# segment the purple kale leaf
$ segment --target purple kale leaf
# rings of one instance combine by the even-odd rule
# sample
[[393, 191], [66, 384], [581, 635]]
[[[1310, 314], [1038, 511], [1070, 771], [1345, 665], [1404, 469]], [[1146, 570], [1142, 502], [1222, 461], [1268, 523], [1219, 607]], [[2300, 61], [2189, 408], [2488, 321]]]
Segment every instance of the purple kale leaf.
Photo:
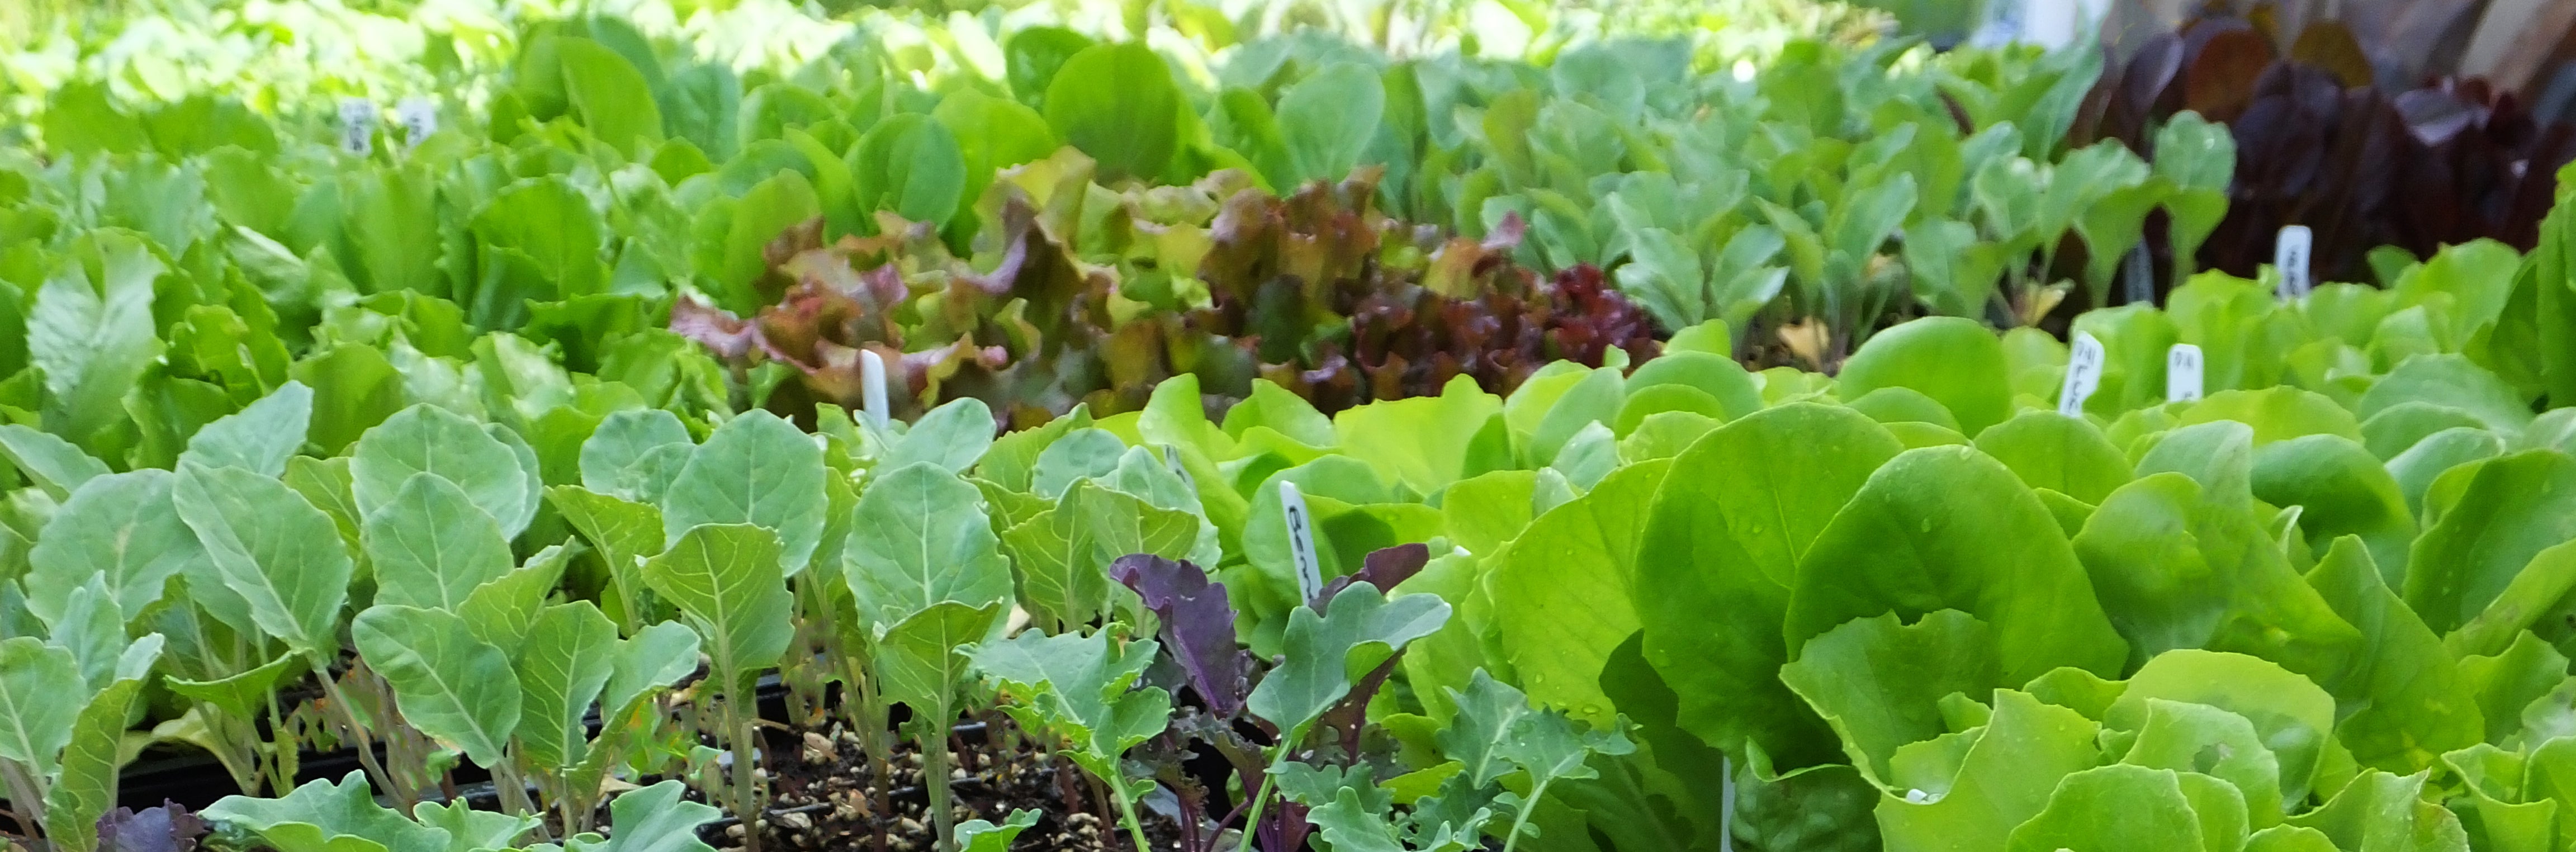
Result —
[[1249, 657], [1238, 645], [1234, 626], [1236, 614], [1221, 583], [1211, 582], [1203, 570], [1187, 561], [1174, 561], [1145, 553], [1119, 557], [1111, 566], [1111, 576], [1137, 593], [1162, 622], [1157, 635], [1166, 651], [1178, 660], [1212, 715], [1229, 720], [1241, 712], [1249, 692]]
[[1310, 605], [1321, 612], [1323, 605], [1354, 582], [1368, 582], [1384, 594], [1390, 594], [1393, 588], [1421, 571], [1427, 564], [1430, 554], [1426, 544], [1410, 543], [1376, 550], [1365, 556], [1361, 570], [1350, 575], [1332, 579]]
[[197, 839], [207, 833], [206, 825], [181, 804], [165, 801], [165, 805], [137, 811], [120, 807], [101, 817], [98, 824], [98, 848], [104, 852], [189, 852], [197, 848]]

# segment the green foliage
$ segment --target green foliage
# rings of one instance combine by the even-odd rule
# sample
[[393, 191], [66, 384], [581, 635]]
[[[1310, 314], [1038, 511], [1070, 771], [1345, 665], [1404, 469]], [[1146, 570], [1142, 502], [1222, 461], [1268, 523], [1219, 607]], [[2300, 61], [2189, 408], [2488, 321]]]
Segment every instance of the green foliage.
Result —
[[[11, 807], [54, 847], [90, 846], [121, 766], [147, 737], [209, 750], [248, 791], [208, 812], [233, 837], [282, 849], [511, 849], [552, 809], [566, 849], [688, 848], [715, 812], [666, 780], [611, 802], [614, 841], [585, 833], [606, 780], [683, 775], [739, 815], [765, 808], [748, 689], [773, 669], [810, 725], [832, 681], [870, 759], [892, 758], [886, 707], [908, 705], [944, 843], [1006, 847], [1037, 815], [947, 825], [946, 726], [987, 705], [1106, 785], [1132, 833], [1140, 801], [1211, 819], [1178, 755], [1215, 753], [1230, 763], [1248, 837], [1312, 827], [1334, 849], [2190, 849], [2556, 849], [2569, 831], [2571, 592], [2576, 586], [2569, 424], [2564, 220], [2529, 257], [2482, 242], [2284, 302], [2265, 283], [2179, 268], [2163, 308], [2110, 295], [2157, 209], [2181, 258], [2226, 219], [2231, 136], [2190, 113], [2160, 125], [2152, 164], [2115, 145], [2062, 146], [2098, 73], [2096, 54], [1782, 41], [1738, 79], [1698, 17], [1684, 40], [1630, 38], [1662, 5], [1433, 20], [1420, 40], [1316, 7], [1280, 18], [1363, 33], [1391, 55], [1160, 2], [1111, 35], [966, 14], [929, 27], [899, 12], [701, 9], [688, 41], [596, 17], [481, 34], [459, 17], [415, 55], [443, 129], [416, 140], [386, 125], [347, 153], [307, 92], [386, 94], [385, 83], [206, 80], [197, 69], [64, 82], [0, 57], [49, 94], [0, 150], [0, 761]], [[459, 757], [505, 777], [504, 814], [411, 802]], [[2055, 413], [2065, 319], [2106, 347], [2100, 385], [2076, 417]], [[292, 788], [298, 754], [365, 739], [372, 777]], [[2170, 346], [2205, 354], [2202, 399], [2166, 401]], [[886, 409], [864, 413], [866, 352], [886, 365]], [[737, 57], [710, 54], [723, 27], [764, 35]], [[84, 70], [146, 61], [122, 50], [80, 54]], [[1301, 535], [1327, 591], [1306, 599]], [[731, 747], [731, 779], [689, 745]]]

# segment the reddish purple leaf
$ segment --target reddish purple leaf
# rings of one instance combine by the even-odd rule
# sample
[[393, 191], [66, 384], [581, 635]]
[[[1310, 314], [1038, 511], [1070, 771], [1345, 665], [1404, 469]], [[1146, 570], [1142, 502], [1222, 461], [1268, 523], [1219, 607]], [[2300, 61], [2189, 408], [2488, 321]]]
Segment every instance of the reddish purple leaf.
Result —
[[98, 848], [104, 852], [190, 852], [197, 847], [197, 839], [207, 833], [207, 826], [179, 803], [165, 801], [164, 805], [138, 811], [120, 807], [101, 817], [98, 824]]
[[1161, 622], [1157, 635], [1165, 649], [1180, 663], [1195, 690], [1216, 718], [1231, 719], [1241, 712], [1250, 688], [1248, 681], [1249, 657], [1237, 644], [1234, 625], [1236, 614], [1221, 583], [1211, 582], [1205, 572], [1189, 562], [1170, 560], [1148, 554], [1132, 554], [1113, 561], [1110, 571], [1113, 578], [1137, 592]]
[[1309, 605], [1321, 611], [1324, 604], [1354, 582], [1368, 582], [1384, 594], [1421, 571], [1427, 564], [1430, 555], [1427, 545], [1420, 543], [1410, 543], [1377, 550], [1364, 557], [1362, 570], [1352, 574], [1332, 579]]

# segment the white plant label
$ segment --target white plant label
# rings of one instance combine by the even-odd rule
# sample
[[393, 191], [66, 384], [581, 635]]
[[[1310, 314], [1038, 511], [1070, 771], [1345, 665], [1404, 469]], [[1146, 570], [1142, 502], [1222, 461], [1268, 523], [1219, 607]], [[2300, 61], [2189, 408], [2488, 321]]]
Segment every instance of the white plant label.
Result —
[[2100, 342], [2089, 334], [2077, 331], [2073, 338], [2070, 354], [2059, 397], [2059, 413], [2072, 417], [2081, 417], [2086, 399], [2098, 390], [2106, 358], [2106, 351]]
[[1195, 484], [1184, 463], [1177, 444], [1163, 444], [1160, 449], [1167, 469], [1187, 488], [1194, 492], [1196, 491]]
[[422, 95], [403, 98], [397, 105], [397, 115], [406, 132], [406, 147], [416, 147], [437, 130], [438, 119], [436, 102]]
[[2282, 228], [2277, 237], [2274, 265], [2280, 276], [2278, 297], [2285, 300], [2304, 297], [2312, 290], [2311, 263], [2313, 236], [2311, 229], [2303, 225], [2290, 225]]
[[2152, 305], [2155, 297], [2154, 268], [2151, 256], [2143, 244], [2132, 250], [2125, 259], [2125, 293], [2127, 303]]
[[365, 157], [371, 150], [370, 139], [377, 114], [375, 104], [363, 98], [343, 98], [340, 103], [338, 113], [341, 125], [343, 150]]
[[1321, 596], [1324, 584], [1315, 545], [1310, 513], [1301, 493], [1293, 483], [1282, 481], [1279, 487], [1283, 516], [1302, 598], [1311, 603]]
[[881, 429], [887, 427], [889, 420], [889, 407], [886, 382], [886, 370], [883, 358], [873, 350], [860, 349], [863, 412], [872, 424]]
[[2167, 402], [2197, 401], [2204, 396], [2204, 365], [2202, 349], [2194, 344], [2178, 343], [2169, 348], [2167, 363]]

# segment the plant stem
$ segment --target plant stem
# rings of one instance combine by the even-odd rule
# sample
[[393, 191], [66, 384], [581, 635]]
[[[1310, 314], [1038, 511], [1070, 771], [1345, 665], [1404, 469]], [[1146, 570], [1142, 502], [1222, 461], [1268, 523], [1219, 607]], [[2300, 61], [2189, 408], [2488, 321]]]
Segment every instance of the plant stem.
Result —
[[728, 680], [728, 693], [725, 697], [725, 713], [731, 723], [733, 760], [732, 783], [735, 788], [736, 814], [744, 828], [744, 852], [761, 852], [760, 816], [762, 802], [758, 796], [753, 741], [757, 735], [753, 717], [743, 714], [737, 696], [731, 694], [733, 681]]
[[889, 792], [891, 769], [888, 712], [881, 699], [874, 679], [862, 664], [866, 657], [865, 637], [861, 636], [856, 649], [851, 649], [845, 641], [842, 656], [848, 666], [849, 682], [856, 690], [857, 700], [851, 704], [855, 728], [871, 766], [872, 776], [879, 781], [872, 786], [875, 811], [875, 852], [886, 852], [887, 846], [883, 821], [893, 816]]
[[[267, 746], [264, 764], [261, 768], [268, 792], [278, 795], [285, 795], [292, 783], [292, 778], [285, 771], [278, 741], [287, 737], [287, 727], [278, 703], [276, 689], [268, 691], [266, 703], [272, 730]], [[260, 795], [263, 791], [256, 789], [245, 790], [246, 795]], [[255, 735], [256, 721], [249, 725]], [[259, 756], [255, 747], [254, 756]]]
[[416, 798], [409, 789], [396, 784], [394, 779], [375, 757], [372, 738], [355, 714], [355, 709], [329, 673], [328, 665], [318, 660], [314, 674], [321, 683], [328, 699], [339, 711], [356, 744], [361, 764], [380, 787], [395, 798], [402, 812], [408, 813], [416, 802]]
[[1262, 816], [1267, 796], [1273, 787], [1275, 776], [1274, 771], [1284, 762], [1295, 737], [1283, 737], [1277, 746], [1278, 752], [1272, 759], [1269, 769], [1265, 771], [1260, 785], [1250, 802], [1250, 809], [1247, 813], [1241, 831], [1242, 840], [1236, 852], [1248, 852], [1252, 848], [1259, 821]]
[[12, 803], [11, 815], [19, 825], [22, 836], [32, 839], [43, 835], [39, 828], [43, 818], [43, 806], [45, 791], [41, 790], [42, 778], [27, 772], [16, 761], [0, 760], [0, 783], [4, 783]]
[[560, 791], [554, 801], [566, 836], [577, 834], [589, 827], [578, 817], [583, 811], [583, 807], [575, 801], [582, 797], [574, 794], [568, 779], [559, 779]]
[[1502, 852], [1511, 852], [1518, 839], [1521, 835], [1530, 816], [1541, 799], [1548, 784], [1543, 782], [1535, 785], [1518, 810]]
[[[505, 755], [498, 765], [490, 768], [498, 799], [504, 812], [512, 816], [522, 816], [532, 813], [543, 814], [528, 797], [526, 783], [515, 765], [514, 755]], [[552, 839], [544, 835], [544, 829], [541, 823], [538, 827], [542, 839]]]
[[1142, 830], [1140, 821], [1133, 807], [1133, 798], [1120, 772], [1115, 771], [1115, 758], [1113, 757], [1113, 776], [1107, 779], [1121, 814], [1122, 822], [1128, 830], [1136, 852], [1149, 852], [1150, 844]]
[[949, 783], [949, 764], [946, 745], [948, 727], [941, 714], [931, 713], [917, 720], [916, 739], [922, 755], [923, 771], [923, 786], [928, 796], [937, 838], [937, 848], [943, 852], [956, 850], [954, 818], [951, 808], [951, 791]]

